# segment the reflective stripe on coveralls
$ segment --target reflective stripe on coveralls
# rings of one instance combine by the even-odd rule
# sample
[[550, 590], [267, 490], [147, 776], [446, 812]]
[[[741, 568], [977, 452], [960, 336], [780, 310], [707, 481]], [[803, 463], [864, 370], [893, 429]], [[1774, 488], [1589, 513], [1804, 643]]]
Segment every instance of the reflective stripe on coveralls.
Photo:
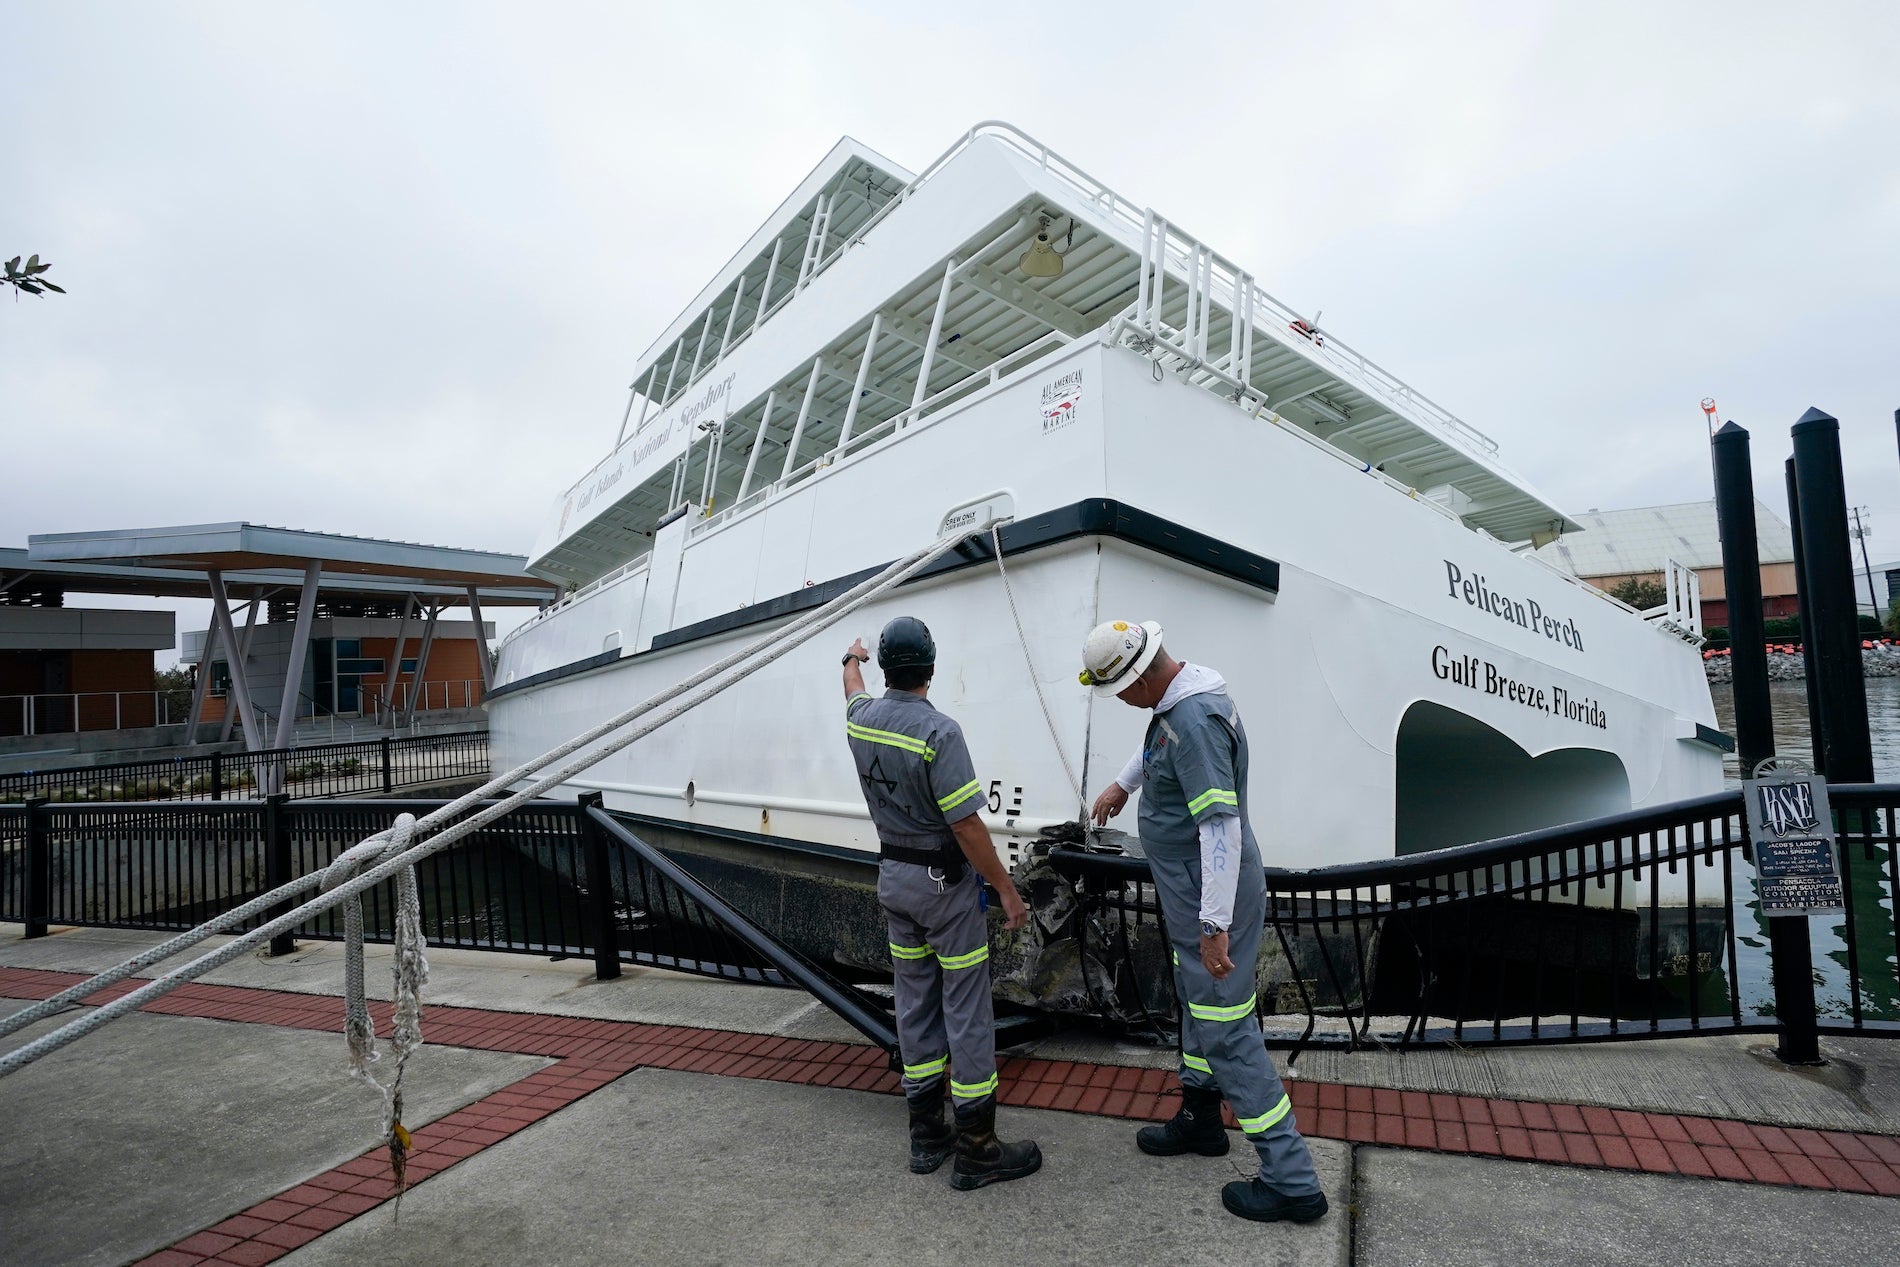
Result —
[[927, 762], [934, 761], [936, 754], [935, 750], [921, 740], [893, 732], [874, 729], [847, 722], [847, 732], [850, 737], [897, 748], [919, 755]]
[[1238, 807], [1237, 794], [1232, 790], [1210, 789], [1189, 801], [1188, 806], [1190, 814], [1198, 814], [1210, 805], [1219, 804]]
[[980, 784], [977, 780], [973, 780], [962, 787], [939, 799], [937, 803], [940, 810], [946, 812], [950, 811], [980, 792]]
[[1250, 995], [1245, 1002], [1227, 1006], [1223, 1006], [1190, 1002], [1188, 1006], [1191, 1014], [1195, 1019], [1210, 1022], [1227, 1022], [1241, 1019], [1252, 1014], [1256, 1007], [1257, 996]]
[[948, 1053], [934, 1060], [914, 1065], [903, 1065], [903, 1074], [906, 1079], [919, 1080], [929, 1079], [944, 1072], [948, 1063]]
[[937, 955], [938, 962], [944, 970], [954, 970], [965, 969], [987, 961], [989, 957], [989, 947], [985, 945], [966, 954], [953, 956]]

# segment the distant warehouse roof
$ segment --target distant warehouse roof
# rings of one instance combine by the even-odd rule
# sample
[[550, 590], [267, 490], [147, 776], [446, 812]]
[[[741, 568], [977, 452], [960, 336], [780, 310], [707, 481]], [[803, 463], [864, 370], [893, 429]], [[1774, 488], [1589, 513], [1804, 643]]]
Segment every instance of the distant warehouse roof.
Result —
[[[1582, 579], [1661, 572], [1668, 558], [1694, 570], [1719, 569], [1722, 565], [1720, 537], [1713, 500], [1603, 512], [1593, 511], [1572, 516], [1583, 528], [1539, 549], [1537, 556]], [[1792, 536], [1788, 525], [1763, 502], [1755, 501], [1759, 561], [1763, 565], [1793, 562]]]

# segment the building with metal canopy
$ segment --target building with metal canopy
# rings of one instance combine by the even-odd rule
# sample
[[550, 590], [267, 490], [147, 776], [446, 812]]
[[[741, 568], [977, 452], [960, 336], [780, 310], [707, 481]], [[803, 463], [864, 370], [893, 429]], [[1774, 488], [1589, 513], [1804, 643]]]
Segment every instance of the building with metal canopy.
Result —
[[[463, 703], [477, 705], [490, 682], [489, 625], [482, 616], [483, 606], [541, 606], [556, 596], [554, 586], [525, 572], [522, 556], [235, 522], [33, 535], [26, 550], [0, 550], [0, 595], [15, 594], [19, 607], [63, 608], [67, 592], [209, 599], [214, 610], [211, 629], [185, 638], [186, 659], [200, 664], [184, 733], [195, 739], [200, 722], [221, 715], [211, 691], [224, 691], [250, 750], [288, 745], [305, 696], [316, 705], [321, 671], [312, 645], [330, 640], [327, 709], [338, 710], [335, 664], [338, 658], [335, 643], [388, 638], [393, 653], [378, 657], [383, 677], [366, 691], [357, 672], [357, 694], [373, 698], [378, 719], [389, 725], [412, 718], [423, 699], [430, 658], [447, 641], [468, 640], [477, 687], [464, 692]], [[443, 621], [446, 610], [466, 606], [467, 623]]]

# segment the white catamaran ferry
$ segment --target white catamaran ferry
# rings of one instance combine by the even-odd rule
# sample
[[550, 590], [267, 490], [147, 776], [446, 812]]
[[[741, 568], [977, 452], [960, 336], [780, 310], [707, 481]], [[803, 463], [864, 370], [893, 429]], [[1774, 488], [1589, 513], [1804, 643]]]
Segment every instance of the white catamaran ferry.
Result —
[[1694, 576], [1671, 574], [1667, 608], [1642, 614], [1552, 569], [1530, 552], [1576, 525], [1499, 459], [1495, 442], [1261, 289], [1249, 273], [1152, 210], [1134, 205], [1012, 127], [986, 122], [916, 176], [850, 140], [842, 140], [643, 355], [613, 452], [555, 500], [529, 569], [566, 587], [563, 597], [505, 640], [490, 704], [496, 768], [507, 768], [650, 696], [959, 525], [1002, 514], [1000, 569], [988, 536], [571, 784], [641, 818], [671, 847], [782, 870], [858, 875], [877, 847], [844, 741], [839, 651], [902, 612], [927, 621], [941, 651], [931, 699], [964, 725], [988, 799], [985, 821], [1008, 857], [1112, 778], [1141, 740], [1145, 716], [1076, 684], [1082, 636], [1103, 618], [1159, 619], [1174, 654], [1222, 671], [1250, 727], [1253, 815], [1270, 865], [1315, 866], [1412, 853], [1720, 790], [1722, 745], [1700, 659]]

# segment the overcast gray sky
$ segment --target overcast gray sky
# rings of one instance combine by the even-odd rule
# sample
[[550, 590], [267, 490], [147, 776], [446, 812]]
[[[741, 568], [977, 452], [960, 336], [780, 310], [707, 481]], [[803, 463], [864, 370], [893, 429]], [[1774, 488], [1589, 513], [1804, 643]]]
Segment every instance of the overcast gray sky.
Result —
[[0, 1], [8, 68], [0, 80], [0, 257], [39, 252], [69, 295], [0, 301], [0, 544], [23, 545], [29, 533], [238, 519], [525, 553], [551, 499], [611, 446], [636, 356], [843, 133], [919, 170], [975, 121], [1002, 117], [1254, 270], [1264, 285], [1499, 440], [1505, 460], [1572, 512], [1709, 496], [1701, 396], [1753, 431], [1761, 495], [1778, 509], [1788, 425], [1812, 404], [1842, 419], [1849, 500], [1872, 507], [1876, 556], [1900, 558], [1900, 4], [1771, 3], [938, 6], [818, 4], [113, 4]]

